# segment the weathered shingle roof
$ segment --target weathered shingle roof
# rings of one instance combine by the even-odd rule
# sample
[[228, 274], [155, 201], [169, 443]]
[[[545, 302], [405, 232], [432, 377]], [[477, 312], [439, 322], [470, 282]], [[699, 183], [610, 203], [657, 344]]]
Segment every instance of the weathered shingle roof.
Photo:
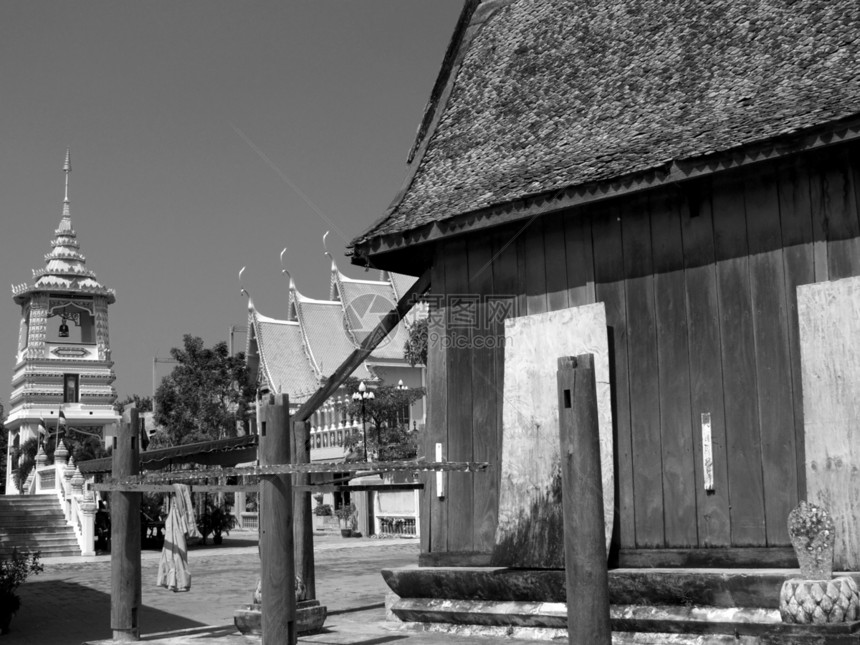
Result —
[[[740, 0], [486, 0], [474, 15], [456, 58], [463, 63], [453, 66], [453, 85], [436, 127], [428, 132], [429, 139], [407, 189], [382, 220], [353, 242], [353, 246], [385, 234], [400, 233], [465, 213], [564, 188], [608, 180], [657, 168], [672, 162], [723, 152], [860, 114], [860, 4], [853, 0], [786, 0], [779, 2]], [[497, 7], [487, 19], [490, 3]]]

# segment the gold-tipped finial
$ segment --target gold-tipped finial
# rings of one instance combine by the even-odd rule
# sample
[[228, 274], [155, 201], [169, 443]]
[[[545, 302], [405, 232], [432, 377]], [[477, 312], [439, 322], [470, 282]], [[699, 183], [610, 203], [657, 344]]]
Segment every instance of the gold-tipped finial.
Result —
[[70, 148], [67, 148], [63, 169], [65, 174], [65, 187], [63, 216], [68, 217], [69, 215], [69, 206], [70, 202], [69, 197], [69, 178], [71, 170], [70, 155]]

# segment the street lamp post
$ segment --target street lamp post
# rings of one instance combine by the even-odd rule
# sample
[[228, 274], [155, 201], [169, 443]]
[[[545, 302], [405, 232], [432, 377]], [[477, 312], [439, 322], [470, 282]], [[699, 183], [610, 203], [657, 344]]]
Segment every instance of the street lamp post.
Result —
[[[405, 391], [409, 389], [408, 386], [403, 383], [402, 379], [399, 379], [398, 383], [396, 387], [396, 390], [401, 391]], [[408, 431], [408, 415], [405, 421], [405, 424]]]
[[352, 399], [360, 403], [360, 409], [362, 420], [363, 435], [365, 454], [365, 459], [369, 461], [369, 457], [368, 450], [366, 432], [366, 419], [365, 410], [366, 402], [375, 398], [373, 391], [367, 391], [367, 389], [364, 382], [362, 381], [359, 386], [357, 392], [353, 393]]

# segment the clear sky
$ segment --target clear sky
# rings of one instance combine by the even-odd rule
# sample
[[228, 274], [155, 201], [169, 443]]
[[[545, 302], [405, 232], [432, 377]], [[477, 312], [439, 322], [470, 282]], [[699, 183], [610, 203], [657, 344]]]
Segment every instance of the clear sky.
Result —
[[[64, 149], [71, 147], [70, 215], [88, 265], [102, 283], [117, 290], [117, 302], [110, 308], [110, 331], [119, 395], [151, 393], [152, 356], [166, 357], [186, 332], [202, 336], [208, 344], [227, 338], [230, 325], [245, 326], [246, 306], [236, 275], [246, 265], [244, 282], [261, 314], [285, 318], [287, 286], [280, 273], [279, 252], [287, 246], [286, 260], [300, 290], [310, 297], [327, 298], [329, 273], [320, 238], [330, 228], [329, 248], [349, 275], [363, 277], [342, 255], [345, 244], [381, 216], [405, 179], [405, 160], [458, 16], [463, 0], [109, 0], [70, 2], [2, 0], [0, 10], [0, 273], [6, 285], [32, 281], [32, 269], [41, 268], [62, 211]], [[0, 367], [11, 380], [20, 311], [8, 290], [0, 303]], [[0, 400], [9, 401], [8, 379]], [[236, 335], [236, 346], [244, 348], [244, 335]], [[159, 378], [170, 366], [159, 365]]]

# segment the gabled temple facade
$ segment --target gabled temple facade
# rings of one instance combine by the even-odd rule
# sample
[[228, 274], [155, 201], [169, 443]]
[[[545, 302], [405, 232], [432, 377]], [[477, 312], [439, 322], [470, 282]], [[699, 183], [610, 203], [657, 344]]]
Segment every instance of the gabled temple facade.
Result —
[[[251, 375], [262, 392], [281, 392], [289, 395], [291, 407], [295, 409], [317, 390], [328, 375], [333, 373], [414, 282], [414, 278], [382, 271], [377, 280], [356, 279], [343, 275], [332, 259], [330, 288], [327, 300], [310, 298], [298, 290], [294, 281], [290, 278], [287, 319], [276, 319], [260, 313], [250, 300], [246, 354]], [[424, 366], [412, 367], [403, 357], [409, 326], [422, 312], [418, 311], [410, 314], [353, 374], [372, 388], [379, 383], [395, 385], [400, 382], [411, 388], [424, 386]], [[311, 459], [318, 461], [339, 460], [345, 456], [342, 444], [345, 434], [361, 427], [361, 419], [348, 416], [349, 394], [342, 388], [311, 417]], [[409, 417], [413, 427], [419, 428], [424, 426], [424, 403], [421, 399], [410, 408]]]
[[67, 152], [64, 168], [66, 179], [62, 215], [51, 244], [51, 251], [44, 256], [45, 268], [33, 270], [33, 282], [12, 286], [13, 299], [21, 308], [20, 330], [6, 424], [9, 434], [6, 494], [16, 494], [11, 461], [12, 452], [29, 439], [40, 437], [40, 426], [51, 433], [57, 427], [62, 413], [68, 426], [103, 435], [105, 428], [119, 421], [112, 405], [117, 397], [113, 384], [115, 377], [109, 339], [108, 307], [115, 302], [115, 292], [101, 284], [92, 270], [88, 269], [71, 221], [69, 191], [70, 158]]

